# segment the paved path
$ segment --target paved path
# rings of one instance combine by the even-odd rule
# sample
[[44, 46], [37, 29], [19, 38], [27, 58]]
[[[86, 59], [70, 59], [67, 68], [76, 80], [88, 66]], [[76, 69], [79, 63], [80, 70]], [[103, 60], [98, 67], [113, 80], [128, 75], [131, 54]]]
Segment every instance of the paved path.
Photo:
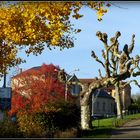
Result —
[[132, 120], [116, 130], [112, 132], [112, 136], [109, 138], [140, 138], [140, 119], [136, 119], [138, 120]]

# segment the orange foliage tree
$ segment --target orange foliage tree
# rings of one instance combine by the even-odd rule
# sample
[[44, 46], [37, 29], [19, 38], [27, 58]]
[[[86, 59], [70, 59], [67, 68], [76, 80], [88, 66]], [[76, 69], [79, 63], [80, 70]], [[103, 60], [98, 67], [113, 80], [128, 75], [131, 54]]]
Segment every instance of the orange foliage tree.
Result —
[[80, 32], [80, 29], [74, 29], [71, 23], [71, 17], [77, 19], [81, 18], [83, 15], [79, 14], [79, 10], [84, 6], [86, 6], [96, 11], [99, 21], [101, 20], [103, 15], [108, 11], [106, 7], [110, 6], [108, 2], [99, 2], [95, 1], [89, 2], [53, 2], [50, 1], [46, 2], [1, 2], [0, 5], [0, 47], [0, 62], [0, 74], [5, 73], [6, 69], [21, 63], [24, 62], [19, 56], [17, 59], [17, 54], [20, 49], [24, 49], [28, 56], [31, 52], [35, 55], [41, 54], [45, 47], [51, 48], [60, 47], [60, 49], [66, 48], [70, 48], [74, 46], [73, 33], [77, 33]]
[[[55, 108], [52, 106], [48, 106], [49, 103], [55, 103], [55, 102], [60, 100], [64, 100], [65, 92], [65, 85], [62, 83], [58, 81], [57, 77], [59, 69], [59, 67], [52, 64], [47, 65], [45, 64], [44, 64], [40, 67], [39, 67], [27, 70], [18, 75], [13, 78], [12, 84], [13, 88], [13, 92], [11, 104], [11, 110], [9, 111], [9, 115], [13, 115], [19, 112], [28, 113], [35, 113], [42, 112], [55, 111]], [[69, 101], [73, 99], [75, 99], [70, 95], [72, 94], [68, 94], [68, 99]]]

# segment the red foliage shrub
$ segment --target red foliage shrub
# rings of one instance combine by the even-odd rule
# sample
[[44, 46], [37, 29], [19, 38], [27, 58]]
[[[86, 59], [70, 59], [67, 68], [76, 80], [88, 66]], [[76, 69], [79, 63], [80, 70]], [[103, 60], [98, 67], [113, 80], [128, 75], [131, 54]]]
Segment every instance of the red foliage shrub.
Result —
[[[49, 64], [49, 65], [44, 64], [40, 67], [37, 67], [33, 69], [28, 69], [30, 70], [25, 71], [18, 75], [13, 78], [13, 88], [12, 97], [11, 110], [9, 111], [9, 115], [13, 115], [20, 111], [31, 113], [40, 112], [45, 112], [49, 111], [49, 107], [48, 109], [47, 104], [49, 102], [54, 102], [64, 98], [65, 94], [65, 87], [64, 83], [59, 82], [58, 77], [57, 79], [58, 71], [60, 70], [58, 66], [54, 66], [53, 64]], [[69, 93], [68, 96], [68, 100], [72, 100], [73, 98]]]

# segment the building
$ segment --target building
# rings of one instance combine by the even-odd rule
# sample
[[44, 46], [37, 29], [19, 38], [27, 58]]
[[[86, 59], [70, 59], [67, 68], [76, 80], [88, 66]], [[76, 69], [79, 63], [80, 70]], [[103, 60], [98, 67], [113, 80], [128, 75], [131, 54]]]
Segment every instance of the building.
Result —
[[116, 112], [116, 105], [115, 100], [112, 96], [108, 94], [106, 90], [102, 89], [97, 89], [92, 95], [92, 116], [95, 117], [107, 117], [114, 116]]
[[[69, 82], [77, 82], [77, 83], [79, 82], [83, 84], [89, 84], [93, 82], [96, 82], [96, 79], [78, 79], [74, 73], [74, 75], [70, 75], [66, 74], [65, 91], [66, 89], [65, 94], [67, 95], [68, 91], [72, 95], [76, 97], [77, 97], [77, 104], [80, 105], [80, 99], [79, 95], [81, 90], [81, 87], [79, 85], [75, 84], [68, 85]], [[98, 101], [95, 104], [95, 105], [92, 103], [93, 107], [98, 106], [100, 105], [96, 105], [101, 103], [97, 103], [98, 102], [102, 102], [101, 104], [106, 103], [107, 101], [111, 102], [110, 104], [109, 102], [110, 106], [112, 102], [115, 101], [116, 103], [116, 95], [114, 86], [111, 86], [107, 88], [105, 87], [104, 87], [101, 89], [98, 89], [102, 91], [101, 92], [100, 94], [96, 94], [96, 92], [94, 93], [93, 94], [93, 98], [94, 100], [95, 98], [95, 93], [96, 95], [96, 100]], [[123, 111], [123, 112], [127, 111], [128, 107], [131, 103], [131, 89], [130, 85], [128, 85], [123, 88], [121, 88], [121, 103]], [[34, 67], [23, 72], [29, 71], [33, 69], [36, 70], [40, 68], [42, 66], [37, 66], [39, 67]], [[18, 76], [15, 76], [12, 81], [12, 82], [16, 83], [16, 78], [18, 78]], [[98, 113], [96, 107], [95, 109], [95, 114], [99, 114], [99, 111]], [[111, 113], [113, 113], [113, 109], [110, 108]], [[105, 109], [106, 113], [107, 114], [108, 114], [107, 109]], [[27, 94], [23, 92], [22, 94], [26, 95], [24, 94]], [[92, 100], [92, 102], [94, 102], [96, 101]], [[101, 94], [103, 94], [102, 98], [101, 95]], [[23, 85], [19, 85], [17, 86], [21, 86]], [[103, 89], [104, 89], [104, 91], [102, 90]], [[107, 105], [108, 106], [109, 108], [109, 105]], [[20, 74], [22, 74], [21, 72]], [[12, 88], [14, 88], [13, 86]], [[111, 98], [112, 97], [114, 98]], [[97, 99], [98, 98], [100, 99]]]
[[[123, 87], [125, 88], [121, 88], [120, 98], [122, 107], [122, 111], [125, 112], [128, 110], [128, 106], [131, 104], [131, 87], [129, 84], [125, 86]], [[116, 103], [117, 100], [115, 99], [117, 99], [115, 91], [115, 87], [113, 86], [109, 86], [111, 87], [105, 87], [101, 88], [105, 90], [106, 91], [107, 91], [108, 94], [112, 96], [115, 100]], [[89, 84], [93, 82], [96, 82], [96, 79], [79, 79], [80, 82], [84, 84], [87, 83], [85, 84]], [[126, 82], [122, 82], [123, 86], [125, 83]]]
[[[79, 95], [81, 88], [78, 84], [71, 84], [70, 89], [70, 93], [75, 96], [79, 96]], [[78, 82], [76, 83], [80, 82], [78, 78], [77, 78], [75, 74], [71, 76], [70, 76], [68, 80], [68, 82]]]
[[[43, 81], [44, 76], [47, 76], [47, 73], [45, 73], [41, 75], [40, 76], [40, 77], [34, 75], [32, 72], [40, 69], [42, 67], [40, 66], [36, 66], [24, 71], [20, 71], [20, 73], [16, 75], [12, 78], [12, 82], [11, 83], [12, 89], [16, 88], [16, 87], [20, 88], [19, 87], [21, 88], [26, 86], [28, 84], [24, 82], [25, 78], [27, 82], [27, 79], [29, 83], [30, 81], [30, 77], [34, 77], [34, 79], [42, 79]], [[67, 84], [70, 82], [76, 81], [79, 82], [79, 81], [75, 74], [71, 75], [65, 73], [64, 78], [65, 76], [65, 94], [71, 93], [71, 95], [75, 96], [79, 96], [80, 86], [72, 84], [70, 85]], [[31, 93], [30, 92], [29, 90], [27, 95], [27, 89], [25, 92], [23, 89], [22, 94], [20, 91], [20, 95], [21, 94], [24, 96], [29, 97]], [[25, 73], [28, 73], [28, 75], [26, 75], [26, 77], [22, 75]], [[22, 77], [22, 78], [20, 77], [21, 75]]]
[[[122, 109], [123, 113], [127, 112], [128, 108], [131, 103], [131, 86], [130, 85], [126, 85], [123, 89], [122, 87], [121, 90], [120, 96]], [[116, 100], [116, 93], [114, 87], [113, 86], [107, 89], [106, 87], [106, 89], [111, 96], [115, 98], [115, 102]], [[121, 84], [126, 84], [124, 83], [123, 83]]]

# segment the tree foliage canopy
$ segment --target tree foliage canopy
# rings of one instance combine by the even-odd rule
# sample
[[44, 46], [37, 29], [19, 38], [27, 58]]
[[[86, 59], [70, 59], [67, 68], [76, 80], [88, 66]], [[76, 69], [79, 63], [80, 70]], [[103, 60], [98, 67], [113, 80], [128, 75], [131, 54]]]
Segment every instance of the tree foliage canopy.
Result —
[[111, 6], [106, 2], [52, 2], [1, 2], [0, 9], [0, 46], [1, 44], [0, 53], [0, 73], [3, 74], [8, 67], [14, 66], [23, 62], [24, 62], [21, 58], [17, 58], [17, 54], [19, 50], [24, 48], [27, 55], [31, 53], [35, 55], [41, 54], [45, 47], [51, 48], [54, 47], [60, 47], [60, 49], [66, 48], [70, 48], [74, 46], [74, 42], [72, 34], [80, 32], [80, 29], [74, 29], [71, 23], [71, 17], [77, 19], [81, 18], [83, 15], [79, 14], [79, 10], [84, 6], [91, 8], [96, 11], [99, 22], [102, 18], [103, 14], [107, 12], [106, 6]]

